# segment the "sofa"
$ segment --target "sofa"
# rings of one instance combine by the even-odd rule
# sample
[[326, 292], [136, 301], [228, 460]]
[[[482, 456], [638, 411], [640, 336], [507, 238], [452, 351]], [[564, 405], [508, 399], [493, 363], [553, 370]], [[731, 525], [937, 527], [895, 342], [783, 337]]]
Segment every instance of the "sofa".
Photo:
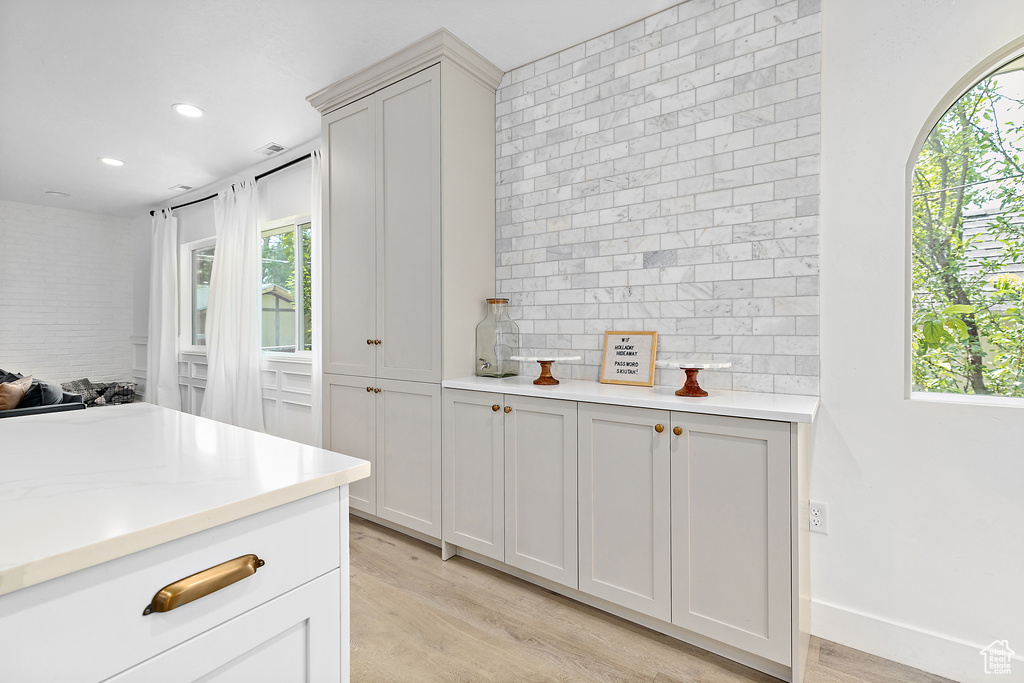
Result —
[[[0, 386], [0, 401], [0, 414], [0, 419], [4, 418], [85, 409], [85, 405], [80, 394], [64, 391], [60, 385], [0, 369]], [[15, 398], [19, 399], [13, 407], [7, 407]]]

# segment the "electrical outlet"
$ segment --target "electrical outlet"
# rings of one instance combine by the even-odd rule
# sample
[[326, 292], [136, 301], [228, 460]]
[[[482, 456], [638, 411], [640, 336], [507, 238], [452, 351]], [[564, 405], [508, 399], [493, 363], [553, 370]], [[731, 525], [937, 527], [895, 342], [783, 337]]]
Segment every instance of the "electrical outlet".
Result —
[[824, 534], [828, 534], [828, 512], [826, 503], [814, 501], [809, 501], [809, 527], [810, 531]]

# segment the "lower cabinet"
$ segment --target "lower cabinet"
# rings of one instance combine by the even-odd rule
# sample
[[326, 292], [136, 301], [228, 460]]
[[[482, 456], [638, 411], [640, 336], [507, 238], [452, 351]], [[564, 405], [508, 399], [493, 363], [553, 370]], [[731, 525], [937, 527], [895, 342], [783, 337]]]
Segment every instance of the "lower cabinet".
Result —
[[[0, 680], [7, 682], [66, 681], [168, 682], [191, 681], [302, 681], [330, 683], [349, 680], [349, 568], [347, 551], [349, 518], [341, 513], [347, 503], [346, 487], [325, 491], [0, 596]], [[246, 554], [255, 554], [265, 562], [254, 574], [164, 612], [143, 612], [163, 587]]]
[[792, 597], [790, 503], [790, 432], [788, 423], [673, 412], [671, 417], [672, 489], [672, 623], [779, 663], [790, 664], [792, 656]]
[[671, 573], [671, 497], [669, 412], [605, 405], [579, 404], [580, 587], [582, 591], [665, 621], [671, 621], [672, 596]]
[[436, 539], [441, 538], [441, 409], [441, 390], [438, 384], [363, 377], [324, 374], [324, 448], [371, 461], [371, 474], [369, 478], [353, 483], [350, 487], [351, 508], [380, 518]]
[[[755, 666], [759, 660], [796, 672], [801, 665], [794, 664], [796, 577], [795, 430], [790, 422], [713, 415], [457, 389], [444, 389], [442, 415], [443, 541], [576, 590], [572, 597], [592, 597], [652, 618], [668, 633], [711, 647], [717, 642], [727, 646], [723, 651]], [[738, 653], [748, 653], [759, 659], [745, 659]]]
[[575, 402], [457, 390], [444, 390], [443, 486], [444, 508], [443, 540], [574, 589], [578, 586], [577, 547], [577, 406]]
[[581, 403], [579, 409], [580, 439], [580, 590], [781, 664], [790, 664], [792, 656], [792, 599], [790, 489], [790, 424], [780, 422]]

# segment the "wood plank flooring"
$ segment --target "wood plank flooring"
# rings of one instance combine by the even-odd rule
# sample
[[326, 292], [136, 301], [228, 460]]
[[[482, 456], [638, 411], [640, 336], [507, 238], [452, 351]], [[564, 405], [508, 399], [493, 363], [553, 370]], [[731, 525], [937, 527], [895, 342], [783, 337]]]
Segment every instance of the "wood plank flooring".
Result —
[[[352, 682], [378, 682], [491, 681], [500, 682], [593, 681], [661, 683], [777, 682], [777, 679], [457, 556], [442, 563], [439, 549], [353, 516], [351, 520]], [[937, 683], [949, 680], [832, 643], [813, 638], [806, 683]]]

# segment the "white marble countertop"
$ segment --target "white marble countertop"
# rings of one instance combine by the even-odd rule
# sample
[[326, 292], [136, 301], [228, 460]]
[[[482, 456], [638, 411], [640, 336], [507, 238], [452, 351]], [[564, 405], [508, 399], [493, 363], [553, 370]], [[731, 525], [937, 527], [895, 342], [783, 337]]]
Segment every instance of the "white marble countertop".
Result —
[[781, 394], [711, 390], [708, 397], [699, 398], [675, 396], [678, 386], [643, 387], [607, 384], [580, 380], [561, 380], [557, 386], [534, 386], [532, 376], [520, 376], [501, 378], [470, 377], [442, 381], [442, 387], [518, 395], [676, 411], [792, 422], [809, 423], [813, 421], [819, 402], [818, 397]]
[[0, 595], [23, 588], [346, 484], [370, 476], [370, 463], [356, 458], [146, 404], [130, 405], [0, 419]]

